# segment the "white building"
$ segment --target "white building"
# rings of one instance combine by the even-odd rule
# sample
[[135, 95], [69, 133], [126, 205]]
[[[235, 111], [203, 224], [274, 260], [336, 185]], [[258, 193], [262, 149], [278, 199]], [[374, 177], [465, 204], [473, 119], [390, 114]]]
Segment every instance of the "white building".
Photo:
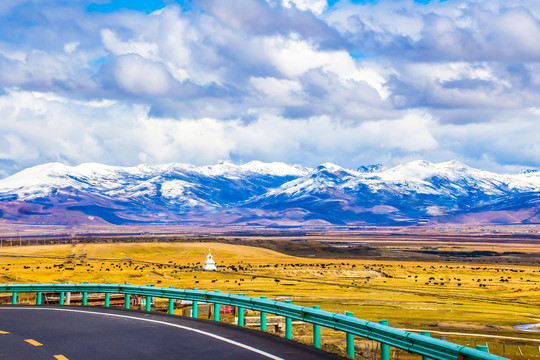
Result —
[[213, 259], [212, 255], [210, 253], [211, 250], [209, 248], [209, 252], [206, 257], [206, 260], [202, 268], [203, 270], [208, 271], [216, 271], [217, 269], [215, 262]]

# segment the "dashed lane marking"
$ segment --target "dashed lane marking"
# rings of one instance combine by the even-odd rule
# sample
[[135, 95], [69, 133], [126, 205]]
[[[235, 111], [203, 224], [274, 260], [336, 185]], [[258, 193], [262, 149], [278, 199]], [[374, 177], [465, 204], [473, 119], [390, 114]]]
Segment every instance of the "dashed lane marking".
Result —
[[32, 345], [36, 346], [40, 346], [44, 345], [32, 339], [26, 339], [24, 340]]
[[[44, 345], [32, 339], [25, 339], [25, 341], [35, 346], [41, 346]], [[70, 360], [64, 356], [64, 355], [54, 355], [54, 358], [58, 360]], [[10, 332], [2, 331], [0, 331], [0, 334], [10, 334]]]
[[69, 312], [84, 313], [109, 317], [114, 317], [134, 320], [153, 323], [182, 329], [203, 335], [228, 343], [235, 346], [240, 347], [252, 352], [256, 353], [273, 360], [284, 360], [284, 359], [259, 349], [250, 346], [212, 333], [182, 325], [151, 319], [138, 318], [138, 317], [116, 314], [97, 312], [84, 310], [66, 309], [50, 308], [30, 307], [26, 308], [4, 307], [0, 309], [1, 310], [13, 311], [28, 310], [53, 311], [62, 311]]

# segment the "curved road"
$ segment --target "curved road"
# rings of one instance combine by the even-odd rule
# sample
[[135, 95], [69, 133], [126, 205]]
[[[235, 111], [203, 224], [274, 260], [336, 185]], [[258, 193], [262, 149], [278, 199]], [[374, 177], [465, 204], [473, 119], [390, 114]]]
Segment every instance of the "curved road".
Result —
[[344, 359], [338, 356], [318, 350], [312, 347], [284, 339], [259, 331], [240, 328], [234, 325], [213, 322], [206, 320], [129, 310], [98, 307], [66, 306], [19, 306], [0, 306], [0, 359], [34, 360], [55, 359], [61, 360], [142, 359], [176, 360], [181, 359], [236, 360], [323, 359]]

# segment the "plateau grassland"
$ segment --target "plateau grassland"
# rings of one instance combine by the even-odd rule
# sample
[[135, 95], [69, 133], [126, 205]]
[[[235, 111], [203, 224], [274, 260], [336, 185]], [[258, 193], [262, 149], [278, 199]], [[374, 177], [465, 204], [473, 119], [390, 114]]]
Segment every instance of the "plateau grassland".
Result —
[[[265, 296], [271, 299], [290, 299], [297, 304], [307, 306], [319, 305], [321, 309], [336, 312], [352, 311], [356, 317], [373, 321], [388, 319], [391, 326], [407, 329], [432, 331], [432, 335], [472, 346], [488, 342], [493, 352], [517, 359], [539, 359], [540, 334], [515, 330], [514, 325], [540, 322], [540, 266], [530, 265], [460, 262], [360, 259], [327, 259], [293, 256], [263, 248], [222, 243], [173, 242], [144, 243], [76, 244], [12, 247], [0, 249], [0, 283], [36, 283], [83, 282], [96, 283], [109, 282], [184, 288], [195, 288], [235, 293], [241, 292], [248, 296]], [[210, 247], [220, 270], [215, 273], [199, 270]], [[341, 346], [343, 335], [326, 329], [323, 333], [323, 341]], [[309, 343], [311, 334], [309, 326], [300, 326], [295, 329], [295, 337]], [[358, 351], [367, 356], [369, 345], [358, 341]], [[516, 346], [520, 346], [519, 352], [531, 348], [531, 354], [520, 356]]]

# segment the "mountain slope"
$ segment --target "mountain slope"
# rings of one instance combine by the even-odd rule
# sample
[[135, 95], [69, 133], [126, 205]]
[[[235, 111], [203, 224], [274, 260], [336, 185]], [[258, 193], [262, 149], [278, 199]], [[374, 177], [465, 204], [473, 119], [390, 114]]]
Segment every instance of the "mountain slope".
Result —
[[[500, 175], [468, 167], [456, 161], [438, 164], [434, 164], [424, 161], [415, 161], [376, 173], [357, 172], [341, 168], [332, 164], [323, 164], [303, 177], [292, 181], [259, 197], [252, 199], [245, 206], [266, 209], [274, 211], [281, 208], [293, 208], [310, 209], [311, 215], [331, 219], [331, 223], [344, 224], [358, 223], [373, 224], [411, 224], [423, 219], [430, 219], [444, 215], [449, 221], [452, 216], [479, 211], [510, 209], [521, 201], [524, 207], [534, 207], [536, 199], [540, 196], [540, 176]], [[530, 200], [523, 202], [529, 196]]]
[[270, 225], [357, 225], [368, 224], [381, 225], [414, 224], [421, 222], [453, 222], [522, 223], [539, 222], [540, 196], [540, 173], [531, 171], [513, 175], [501, 175], [472, 168], [455, 161], [437, 164], [424, 161], [414, 161], [388, 169], [379, 166], [361, 166], [358, 171], [346, 169], [330, 163], [311, 169], [279, 163], [252, 162], [242, 165], [227, 163], [199, 167], [187, 164], [143, 165], [132, 167], [117, 167], [98, 164], [83, 164], [73, 167], [57, 163], [46, 164], [27, 169], [0, 181], [0, 217], [3, 221], [46, 224], [110, 223], [114, 224], [143, 223]]

